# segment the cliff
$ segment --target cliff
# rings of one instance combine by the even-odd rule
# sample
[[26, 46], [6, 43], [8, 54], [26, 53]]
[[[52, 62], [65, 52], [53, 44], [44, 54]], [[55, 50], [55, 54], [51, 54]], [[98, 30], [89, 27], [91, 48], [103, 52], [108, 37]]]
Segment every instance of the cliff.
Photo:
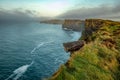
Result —
[[84, 21], [80, 20], [65, 20], [63, 24], [62, 23], [62, 28], [65, 29], [67, 29], [77, 31], [81, 31], [83, 26], [84, 26]]
[[66, 20], [68, 19], [64, 20], [60, 20], [54, 19], [52, 20], [39, 21], [41, 22], [39, 23], [52, 24], [58, 24], [62, 25], [62, 28], [66, 30], [71, 30], [78, 31], [82, 31], [83, 29], [84, 23], [85, 25], [85, 21], [81, 20]]
[[70, 57], [70, 58], [65, 64], [61, 66], [57, 72], [49, 79], [52, 80], [120, 80], [120, 22], [116, 22], [108, 20], [94, 19], [86, 19], [85, 22], [85, 29], [81, 38], [80, 39], [80, 40], [84, 40], [85, 42], [84, 46], [78, 50], [77, 51], [73, 51], [71, 52], [72, 54]]
[[60, 20], [54, 19], [55, 20], [50, 20], [40, 21], [40, 23], [53, 24], [63, 24], [64, 22], [64, 20]]
[[63, 43], [64, 48], [66, 52], [70, 52], [79, 50], [80, 48], [84, 46], [84, 41], [75, 41], [71, 42]]

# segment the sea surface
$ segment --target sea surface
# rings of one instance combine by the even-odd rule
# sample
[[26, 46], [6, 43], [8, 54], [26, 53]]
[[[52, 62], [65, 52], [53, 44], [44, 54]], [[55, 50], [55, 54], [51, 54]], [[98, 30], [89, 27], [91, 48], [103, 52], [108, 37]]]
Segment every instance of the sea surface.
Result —
[[69, 31], [63, 30], [61, 25], [39, 24], [41, 23], [28, 23], [22, 24], [16, 23], [18, 24], [0, 24], [0, 80], [41, 80], [45, 78], [50, 77], [53, 73], [57, 71], [61, 64], [65, 63], [69, 58], [69, 53], [66, 53], [64, 50], [63, 44], [61, 43], [77, 40], [81, 35], [81, 33], [79, 32]]

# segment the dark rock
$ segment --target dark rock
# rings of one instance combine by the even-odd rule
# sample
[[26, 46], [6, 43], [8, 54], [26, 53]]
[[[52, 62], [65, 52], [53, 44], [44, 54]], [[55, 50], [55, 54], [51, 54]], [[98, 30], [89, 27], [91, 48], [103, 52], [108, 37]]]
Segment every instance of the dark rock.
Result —
[[84, 46], [84, 41], [75, 41], [73, 42], [63, 43], [64, 48], [66, 52], [72, 52], [78, 50]]
[[65, 20], [63, 24], [62, 23], [62, 28], [65, 29], [77, 31], [81, 31], [83, 26], [84, 26], [84, 21], [80, 20]]
[[83, 30], [82, 37], [81, 38], [87, 43], [89, 43], [92, 39], [91, 34], [92, 36], [93, 32], [95, 32], [99, 29], [104, 25], [104, 21], [100, 19], [86, 19], [85, 22], [85, 29]]
[[85, 25], [86, 35], [91, 35], [92, 33], [93, 32], [97, 30], [101, 27], [103, 26], [103, 20], [99, 19], [86, 19], [85, 21]]

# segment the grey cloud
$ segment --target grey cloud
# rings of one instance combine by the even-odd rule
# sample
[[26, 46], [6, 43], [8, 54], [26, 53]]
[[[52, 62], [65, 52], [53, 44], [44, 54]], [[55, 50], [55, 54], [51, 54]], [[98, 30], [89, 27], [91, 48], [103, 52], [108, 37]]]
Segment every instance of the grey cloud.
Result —
[[108, 19], [112, 19], [116, 20], [114, 19], [118, 20], [119, 19], [120, 21], [120, 15], [119, 17], [120, 13], [120, 4], [119, 2], [118, 4], [119, 0], [114, 0], [117, 1], [113, 4], [115, 5], [103, 4], [97, 7], [89, 8], [80, 8], [72, 10], [70, 10], [58, 16], [58, 18], [66, 18], [79, 19], [77, 18], [81, 19], [92, 18], [99, 18]]
[[36, 14], [37, 12], [33, 10], [26, 10], [26, 13], [28, 13], [32, 15]]
[[40, 17], [38, 17], [34, 15], [36, 12], [31, 10], [24, 10], [20, 9], [10, 10], [6, 10], [1, 8], [0, 11], [0, 23], [9, 22], [27, 22], [40, 21]]

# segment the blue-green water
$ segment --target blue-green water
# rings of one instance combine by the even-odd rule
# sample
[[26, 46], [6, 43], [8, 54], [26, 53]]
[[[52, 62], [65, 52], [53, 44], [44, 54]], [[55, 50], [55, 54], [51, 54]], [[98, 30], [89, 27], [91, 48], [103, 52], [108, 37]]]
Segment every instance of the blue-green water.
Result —
[[62, 43], [74, 40], [77, 40], [80, 35], [79, 33], [70, 31], [66, 31], [61, 28], [61, 25], [53, 25], [34, 23], [29, 23], [27, 24], [7, 24], [9, 25], [1, 24], [0, 27], [0, 80], [40, 80], [44, 78], [49, 77], [59, 68], [59, 66], [67, 61], [69, 57], [69, 53], [66, 53], [64, 50]]

